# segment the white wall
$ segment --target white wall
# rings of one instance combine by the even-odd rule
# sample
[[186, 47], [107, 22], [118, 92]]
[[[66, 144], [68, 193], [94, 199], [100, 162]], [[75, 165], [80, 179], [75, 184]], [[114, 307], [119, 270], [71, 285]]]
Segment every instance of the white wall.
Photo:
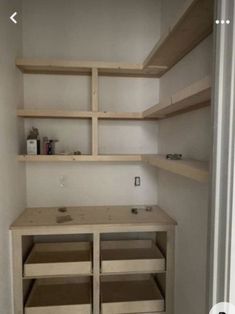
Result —
[[142, 62], [144, 56], [147, 56], [150, 50], [157, 40], [160, 32], [159, 22], [160, 10], [160, 0], [121, 0], [117, 1], [111, 0], [49, 0], [23, 0], [24, 6], [24, 56], [29, 57], [44, 57], [71, 58], [89, 60], [117, 61]]
[[[206, 300], [207, 296], [206, 285], [207, 271], [206, 267], [207, 259], [208, 195], [208, 184], [200, 184], [191, 180], [162, 171], [158, 172], [158, 203], [162, 207], [178, 222], [176, 237], [176, 263], [175, 314], [187, 313], [194, 314], [198, 313], [206, 314]], [[210, 152], [210, 139], [211, 135], [210, 108], [208, 107], [164, 120], [159, 123], [158, 144], [159, 153], [182, 153], [184, 157], [201, 160], [209, 160]], [[160, 99], [170, 95], [204, 77], [211, 73], [212, 45], [212, 38], [208, 37], [197, 47], [161, 78], [160, 83]], [[174, 19], [181, 6], [186, 2], [165, 0], [163, 4], [162, 29], [166, 30], [169, 25]]]
[[[49, 57], [112, 61], [142, 62], [158, 38], [160, 31], [160, 1], [151, 0], [129, 1], [102, 0], [98, 1], [62, 0], [39, 1], [31, 0], [23, 0], [23, 44], [24, 56], [33, 57]], [[157, 194], [156, 169], [150, 170], [137, 163], [71, 164], [42, 164], [30, 164], [26, 165], [27, 187], [27, 206], [83, 205], [100, 204], [134, 204], [157, 203]], [[90, 78], [73, 76], [24, 75], [24, 107], [45, 108], [50, 108], [90, 110], [91, 106], [90, 91]], [[159, 81], [155, 79], [127, 78], [107, 78], [101, 77], [99, 81], [100, 89], [99, 101], [101, 110], [120, 111], [141, 111], [152, 105], [157, 103], [159, 95]], [[119, 153], [152, 153], [157, 152], [157, 141], [158, 127], [156, 123], [152, 122], [118, 121], [101, 121], [99, 129], [99, 141], [100, 153], [112, 154]], [[83, 120], [28, 120], [25, 124], [26, 135], [31, 126], [39, 127], [41, 136], [57, 137], [60, 141], [57, 146], [58, 151], [65, 151], [79, 150], [88, 155], [91, 151], [91, 127], [89, 121]], [[142, 176], [142, 187], [134, 187], [134, 176]], [[61, 176], [65, 177], [66, 186], [62, 190], [58, 181]]]
[[12, 222], [21, 212], [25, 206], [25, 167], [17, 162], [17, 156], [21, 140], [21, 136], [23, 129], [23, 125], [19, 123], [16, 117], [16, 108], [22, 104], [22, 78], [20, 73], [15, 66], [15, 57], [21, 54], [21, 23], [15, 25], [9, 20], [9, 16], [16, 10], [21, 14], [21, 1], [13, 0], [1, 0], [0, 5], [0, 54], [1, 58], [0, 63], [0, 253], [0, 312], [6, 314], [11, 314], [11, 280], [10, 276], [11, 272], [10, 263], [10, 242], [9, 227]]

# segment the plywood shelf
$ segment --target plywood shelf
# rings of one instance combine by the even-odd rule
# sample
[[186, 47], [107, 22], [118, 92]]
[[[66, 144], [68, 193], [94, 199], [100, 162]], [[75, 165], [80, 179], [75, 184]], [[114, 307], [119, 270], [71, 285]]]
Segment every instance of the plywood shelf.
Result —
[[156, 245], [150, 240], [124, 240], [120, 241], [105, 241], [101, 242], [101, 274], [136, 273], [146, 273], [165, 272], [165, 259], [164, 257]]
[[166, 70], [160, 73], [162, 75], [172, 67], [194, 48], [213, 31], [213, 26], [214, 22], [213, 18], [214, 14], [214, 0], [188, 0], [184, 6], [183, 10], [180, 13], [165, 35], [161, 38], [144, 62], [144, 66], [149, 67], [162, 66], [166, 66]]
[[141, 155], [18, 155], [18, 160], [22, 162], [139, 162], [143, 159], [141, 159]]
[[160, 291], [153, 279], [149, 278], [144, 280], [120, 281], [110, 281], [101, 283], [101, 288], [102, 314], [119, 313], [142, 313], [163, 312], [165, 308], [165, 303]]
[[60, 110], [38, 109], [17, 109], [17, 117], [30, 118], [52, 118], [61, 119], [59, 118], [68, 119], [98, 119], [121, 120], [131, 120], [164, 119], [172, 116], [201, 108], [210, 105], [211, 97], [211, 80], [209, 76], [204, 78], [181, 90], [156, 105], [151, 107], [143, 112], [121, 112], [89, 111]]
[[33, 278], [49, 276], [59, 276], [78, 275], [85, 274], [89, 275], [92, 273], [91, 252], [91, 245], [87, 242], [83, 242], [77, 243], [71, 242], [73, 243], [35, 243], [24, 265], [24, 277], [27, 278], [28, 277]]
[[135, 155], [19, 155], [18, 160], [22, 162], [139, 162], [143, 161], [149, 164], [176, 174], [187, 177], [200, 182], [207, 182], [209, 175], [209, 167], [207, 162], [205, 162], [194, 160], [168, 160], [165, 155], [142, 155]]
[[51, 59], [42, 59], [20, 58], [16, 58], [16, 65], [23, 73], [34, 74], [56, 74], [79, 75], [92, 75], [92, 69], [94, 68], [98, 69], [98, 74], [102, 76], [110, 76], [133, 77], [158, 77], [165, 70], [165, 66], [150, 68], [146, 67], [144, 68], [142, 64], [113, 63], [106, 62], [86, 61], [71, 60]]
[[142, 160], [151, 165], [182, 176], [201, 182], [206, 182], [208, 181], [209, 173], [209, 166], [207, 162], [200, 161], [194, 160], [168, 160], [165, 155], [143, 155]]
[[89, 283], [53, 283], [53, 281], [43, 281], [37, 280], [33, 287], [29, 297], [25, 306], [25, 314], [48, 314], [52, 313], [69, 314], [91, 314], [91, 287]]
[[64, 110], [59, 110], [37, 109], [18, 109], [17, 111], [17, 115], [18, 117], [29, 118], [52, 118], [61, 119], [59, 118], [66, 119], [89, 119], [96, 118], [100, 119], [121, 120], [139, 120], [143, 119], [143, 113], [139, 112], [108, 112], [102, 111], [104, 112], [86, 111]]
[[211, 97], [211, 80], [209, 76], [206, 77], [183, 89], [172, 95], [172, 96], [165, 99], [160, 103], [156, 105], [151, 107], [143, 112], [143, 118], [153, 118], [162, 119], [167, 118], [172, 116], [201, 108], [210, 105]]

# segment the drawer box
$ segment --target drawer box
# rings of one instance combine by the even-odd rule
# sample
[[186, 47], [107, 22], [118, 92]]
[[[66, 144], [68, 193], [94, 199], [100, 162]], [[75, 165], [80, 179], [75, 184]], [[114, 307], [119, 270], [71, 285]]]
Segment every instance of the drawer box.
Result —
[[102, 310], [102, 314], [110, 314], [143, 313], [160, 312], [164, 312], [165, 308], [165, 303], [160, 291], [155, 282], [152, 278], [143, 280], [121, 281], [112, 281], [102, 282], [101, 287]]
[[165, 271], [165, 259], [164, 257], [158, 248], [153, 242], [152, 240], [123, 240], [121, 241], [103, 241], [101, 244], [101, 270], [103, 274], [108, 273], [114, 273], [143, 272], [158, 272]]
[[33, 287], [25, 306], [25, 314], [91, 314], [91, 287], [90, 283], [86, 282], [80, 283], [57, 283], [49, 282], [43, 283], [37, 280]]
[[71, 243], [40, 243], [34, 245], [24, 265], [24, 276], [27, 277], [57, 276], [67, 275], [90, 274], [92, 270], [91, 255], [91, 250], [89, 242], [83, 242], [77, 243], [73, 242]]

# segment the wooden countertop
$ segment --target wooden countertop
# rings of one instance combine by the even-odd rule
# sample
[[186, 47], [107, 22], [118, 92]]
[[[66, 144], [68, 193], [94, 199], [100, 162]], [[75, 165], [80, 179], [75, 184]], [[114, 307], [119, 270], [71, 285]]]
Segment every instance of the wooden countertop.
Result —
[[[103, 226], [104, 228], [108, 226], [114, 227], [121, 226], [119, 227], [132, 226], [134, 227], [139, 226], [173, 226], [177, 223], [171, 218], [158, 206], [152, 206], [152, 211], [146, 211], [145, 206], [81, 206], [79, 207], [72, 207], [60, 208], [56, 207], [44, 208], [27, 208], [16, 220], [11, 226], [11, 230], [26, 230], [30, 229], [35, 231], [40, 228], [46, 231], [45, 229], [52, 229], [54, 227], [62, 231], [67, 228], [76, 227], [90, 227], [92, 233], [97, 225], [98, 229]], [[138, 214], [133, 214], [131, 210], [133, 208], [138, 208]], [[102, 230], [98, 231], [102, 233]]]

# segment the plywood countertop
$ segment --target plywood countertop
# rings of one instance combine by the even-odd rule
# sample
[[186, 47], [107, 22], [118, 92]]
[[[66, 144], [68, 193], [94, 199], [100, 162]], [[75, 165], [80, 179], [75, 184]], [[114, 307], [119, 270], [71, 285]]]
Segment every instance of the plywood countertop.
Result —
[[[91, 206], [87, 207], [83, 206], [84, 207], [74, 207], [60, 208], [56, 207], [44, 208], [27, 208], [16, 220], [11, 226], [11, 230], [32, 230], [32, 234], [36, 231], [51, 231], [52, 234], [54, 229], [61, 230], [62, 233], [66, 229], [77, 228], [87, 228], [87, 231], [93, 232], [95, 231], [99, 232], [106, 231], [107, 227], [112, 233], [112, 229], [118, 226], [119, 228], [143, 226], [173, 226], [177, 223], [171, 218], [158, 206], [152, 206], [152, 211], [146, 211], [145, 206]], [[132, 208], [138, 208], [138, 214], [132, 214]]]

